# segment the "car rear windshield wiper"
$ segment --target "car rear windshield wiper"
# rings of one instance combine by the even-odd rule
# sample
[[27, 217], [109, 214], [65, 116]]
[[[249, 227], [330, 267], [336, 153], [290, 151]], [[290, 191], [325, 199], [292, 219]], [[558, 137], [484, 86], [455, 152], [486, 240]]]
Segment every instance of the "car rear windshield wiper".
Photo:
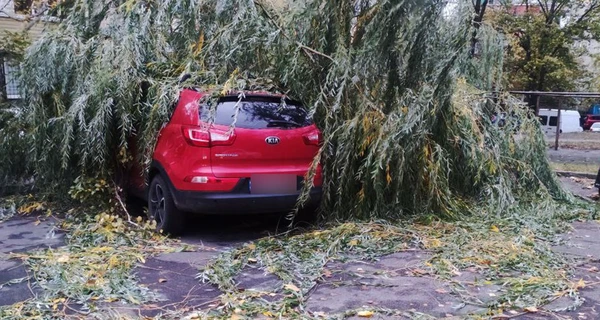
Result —
[[302, 125], [293, 121], [285, 120], [272, 120], [268, 122], [267, 127], [294, 127], [298, 128], [303, 126]]

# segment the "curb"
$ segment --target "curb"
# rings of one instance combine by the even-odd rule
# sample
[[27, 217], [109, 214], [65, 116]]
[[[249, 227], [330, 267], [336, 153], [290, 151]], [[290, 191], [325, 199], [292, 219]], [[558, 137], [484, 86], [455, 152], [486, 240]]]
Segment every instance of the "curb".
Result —
[[555, 171], [555, 172], [558, 176], [567, 177], [587, 178], [588, 179], [596, 179], [596, 174], [583, 172], [579, 172], [561, 171]]

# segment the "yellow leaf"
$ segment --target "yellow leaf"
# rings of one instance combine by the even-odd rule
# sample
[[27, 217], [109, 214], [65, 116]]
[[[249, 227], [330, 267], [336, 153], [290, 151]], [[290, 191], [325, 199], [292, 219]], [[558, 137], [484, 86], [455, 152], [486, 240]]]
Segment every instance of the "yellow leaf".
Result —
[[40, 220], [36, 220], [34, 223], [35, 226], [39, 225], [41, 222]]
[[69, 256], [68, 254], [64, 254], [58, 258], [57, 261], [57, 262], [62, 263], [68, 262], [69, 260]]
[[356, 239], [354, 239], [350, 241], [349, 244], [350, 246], [354, 246], [358, 245], [358, 240]]
[[431, 248], [437, 248], [442, 246], [442, 242], [438, 239], [424, 239], [423, 242], [426, 248], [430, 249]]
[[295, 292], [299, 292], [301, 290], [298, 287], [293, 284], [286, 284], [284, 287], [284, 289], [290, 290]]
[[91, 249], [91, 252], [97, 253], [106, 252], [113, 250], [113, 248], [111, 247], [105, 246], [101, 246], [103, 247], [98, 247]]
[[492, 225], [490, 229], [492, 232], [498, 232], [500, 231], [498, 227], [494, 225]]
[[372, 317], [374, 313], [371, 311], [360, 311], [356, 314], [360, 317], [364, 317], [368, 318]]
[[108, 262], [109, 266], [109, 268], [112, 268], [120, 264], [120, 262], [116, 255], [114, 255], [110, 257]]
[[230, 317], [230, 320], [239, 320], [243, 319], [240, 315], [234, 314]]
[[577, 282], [576, 287], [576, 289], [585, 288], [586, 286], [586, 285], [583, 279], [581, 279]]
[[256, 245], [253, 243], [247, 245], [248, 249], [253, 250], [257, 249], [256, 248]]
[[271, 317], [275, 317], [270, 311], [266, 311], [262, 313], [264, 316]]
[[203, 48], [204, 40], [204, 33], [203, 30], [200, 34], [200, 37], [196, 45], [195, 52], [194, 50], [194, 55], [196, 56], [201, 53], [201, 52]]

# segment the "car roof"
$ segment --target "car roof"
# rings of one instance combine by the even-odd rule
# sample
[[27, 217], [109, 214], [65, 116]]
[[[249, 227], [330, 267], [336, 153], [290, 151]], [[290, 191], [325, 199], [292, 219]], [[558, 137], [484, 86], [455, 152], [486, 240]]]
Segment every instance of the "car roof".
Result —
[[[287, 103], [296, 104], [301, 104], [301, 102], [297, 100], [293, 99], [286, 95], [281, 93], [276, 93], [265, 91], [253, 91], [247, 90], [249, 91], [229, 91], [220, 97], [223, 98], [237, 98], [241, 92], [244, 94], [245, 98], [254, 98], [285, 99]], [[210, 93], [210, 91], [204, 91], [200, 88], [196, 87], [187, 87], [182, 90], [189, 90], [199, 92], [204, 95]]]

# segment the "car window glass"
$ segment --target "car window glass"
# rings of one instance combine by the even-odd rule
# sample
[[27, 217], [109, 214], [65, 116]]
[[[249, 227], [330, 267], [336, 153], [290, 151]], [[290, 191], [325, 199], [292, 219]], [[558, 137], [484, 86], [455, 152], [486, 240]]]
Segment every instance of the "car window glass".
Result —
[[553, 116], [551, 116], [549, 120], [549, 126], [557, 126], [557, 117]]
[[540, 115], [539, 120], [542, 126], [543, 125], [547, 125], [548, 117], [546, 116], [541, 116]]
[[[302, 106], [296, 103], [282, 103], [281, 99], [250, 99], [239, 101], [236, 98], [233, 102], [232, 100], [219, 101], [216, 107], [216, 112], [210, 109], [210, 105], [206, 104], [201, 107], [200, 114], [202, 121], [210, 122], [212, 119], [214, 124], [229, 126], [235, 122], [235, 127], [239, 128], [258, 129], [281, 127], [289, 128], [300, 127], [305, 127], [312, 124], [309, 118], [307, 110]], [[238, 109], [236, 120], [236, 109]], [[211, 116], [211, 111], [215, 114]]]

